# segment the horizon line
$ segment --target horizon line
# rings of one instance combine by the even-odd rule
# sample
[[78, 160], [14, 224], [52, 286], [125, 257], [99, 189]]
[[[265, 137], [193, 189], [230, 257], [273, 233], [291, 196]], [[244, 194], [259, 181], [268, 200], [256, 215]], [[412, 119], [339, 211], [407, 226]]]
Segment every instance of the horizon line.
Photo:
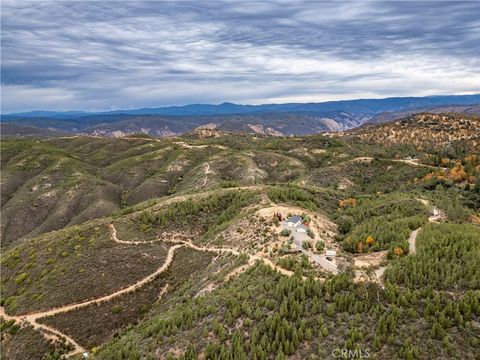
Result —
[[38, 112], [53, 113], [74, 113], [95, 114], [119, 112], [124, 112], [140, 110], [171, 108], [178, 108], [190, 106], [219, 106], [227, 104], [242, 106], [250, 106], [255, 107], [267, 105], [286, 105], [293, 104], [291, 105], [301, 104], [305, 105], [310, 104], [320, 104], [359, 101], [378, 100], [416, 98], [423, 98], [465, 96], [480, 96], [480, 92], [476, 93], [463, 93], [457, 94], [437, 95], [415, 96], [391, 96], [380, 98], [376, 97], [370, 98], [359, 98], [339, 100], [332, 100], [313, 102], [312, 101], [304, 102], [267, 103], [252, 104], [250, 103], [237, 103], [229, 101], [224, 101], [220, 103], [195, 103], [197, 102], [173, 105], [150, 106], [133, 108], [124, 108], [105, 110], [55, 110], [39, 109], [24, 111], [9, 112], [7, 113], [0, 111], [0, 115], [9, 115], [26, 114]]

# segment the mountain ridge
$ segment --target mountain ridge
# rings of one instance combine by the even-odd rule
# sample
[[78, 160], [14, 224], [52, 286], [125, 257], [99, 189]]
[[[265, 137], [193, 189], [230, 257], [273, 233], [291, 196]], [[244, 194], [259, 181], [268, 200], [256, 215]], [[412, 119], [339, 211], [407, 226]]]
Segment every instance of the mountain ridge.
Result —
[[92, 112], [80, 111], [68, 111], [64, 112], [60, 111], [37, 110], [26, 112], [19, 112], [2, 114], [2, 117], [13, 118], [25, 117], [27, 118], [43, 116], [56, 117], [79, 117], [95, 115], [118, 114], [128, 114], [185, 115], [202, 115], [225, 114], [234, 114], [256, 112], [264, 113], [277, 112], [298, 112], [340, 110], [348, 111], [348, 107], [352, 112], [355, 107], [359, 111], [382, 112], [382, 108], [391, 108], [391, 111], [395, 111], [397, 106], [414, 108], [421, 106], [415, 102], [421, 102], [423, 106], [444, 105], [468, 105], [480, 103], [480, 94], [474, 94], [470, 95], [437, 95], [422, 97], [395, 97], [368, 99], [338, 100], [334, 101], [299, 103], [271, 103], [255, 105], [247, 104], [237, 104], [230, 102], [224, 102], [220, 104], [191, 104], [150, 108], [124, 109], [109, 111], [96, 111]]
[[480, 95], [463, 95], [459, 96], [416, 97], [337, 101], [324, 103], [243, 105], [224, 103], [217, 105], [199, 104], [151, 109], [121, 110], [101, 113], [36, 111], [22, 114], [3, 115], [0, 123], [2, 137], [30, 137], [34, 136], [53, 137], [72, 134], [107, 137], [119, 137], [141, 133], [156, 137], [176, 136], [190, 132], [206, 125], [211, 125], [220, 131], [259, 134], [269, 134], [279, 136], [296, 136], [335, 131], [344, 131], [370, 123], [379, 123], [426, 111], [439, 112], [472, 112], [478, 115], [480, 107]]

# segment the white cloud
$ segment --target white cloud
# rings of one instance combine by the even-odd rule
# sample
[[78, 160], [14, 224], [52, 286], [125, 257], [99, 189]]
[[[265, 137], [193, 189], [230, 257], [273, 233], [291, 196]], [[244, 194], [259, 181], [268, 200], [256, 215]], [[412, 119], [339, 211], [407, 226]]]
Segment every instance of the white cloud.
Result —
[[2, 2], [2, 112], [42, 109], [60, 110], [128, 108], [204, 102], [215, 103], [226, 101], [245, 103], [322, 101], [355, 98], [466, 93], [479, 92], [479, 20], [471, 12], [480, 6], [474, 2], [441, 3], [367, 2], [270, 2], [257, 4], [254, 9], [237, 2], [148, 2], [136, 1], [110, 3], [82, 1], [72, 3], [56, 2]]

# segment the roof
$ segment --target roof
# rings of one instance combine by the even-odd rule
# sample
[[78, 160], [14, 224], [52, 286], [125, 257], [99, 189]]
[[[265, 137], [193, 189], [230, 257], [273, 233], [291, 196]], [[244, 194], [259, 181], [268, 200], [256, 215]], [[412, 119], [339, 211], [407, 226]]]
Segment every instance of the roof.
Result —
[[292, 216], [287, 219], [287, 222], [291, 222], [296, 223], [299, 221], [302, 221], [302, 218], [300, 216], [296, 215]]
[[301, 224], [296, 228], [302, 228], [306, 230], [307, 229], [309, 228], [303, 224]]

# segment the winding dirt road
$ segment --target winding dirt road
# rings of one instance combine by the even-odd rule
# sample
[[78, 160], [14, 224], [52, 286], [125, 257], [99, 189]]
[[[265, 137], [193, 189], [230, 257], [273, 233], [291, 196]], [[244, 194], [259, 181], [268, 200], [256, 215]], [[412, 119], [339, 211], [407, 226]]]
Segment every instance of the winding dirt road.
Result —
[[65, 334], [47, 325], [37, 322], [38, 319], [63, 313], [78, 309], [93, 304], [97, 304], [108, 301], [121, 295], [137, 290], [138, 288], [151, 281], [160, 274], [168, 269], [169, 266], [173, 260], [175, 250], [185, 245], [182, 244], [178, 244], [171, 247], [168, 251], [166, 260], [156, 271], [141, 279], [134, 284], [105, 296], [83, 302], [67, 305], [42, 312], [32, 313], [15, 316], [10, 316], [6, 314], [3, 307], [0, 308], [0, 316], [1, 316], [8, 320], [13, 319], [20, 322], [29, 322], [34, 328], [41, 329], [54, 334], [59, 339], [63, 337], [74, 346], [74, 350], [66, 356], [71, 356], [85, 351], [86, 350], [72, 338]]
[[[416, 254], [416, 243], [417, 237], [423, 227], [419, 227], [411, 232], [408, 239], [409, 247], [409, 255], [412, 255]], [[446, 214], [434, 205], [432, 211], [432, 215], [428, 217], [428, 222], [436, 222], [441, 220], [446, 219]], [[376, 281], [381, 284], [382, 287], [384, 287], [382, 279], [383, 274], [388, 266], [383, 266], [377, 269], [376, 269], [374, 273]], [[421, 202], [423, 205], [428, 206], [430, 201], [424, 199], [418, 198], [417, 200]], [[362, 275], [362, 272], [357, 270], [356, 273], [356, 280], [360, 279]], [[423, 165], [422, 163], [417, 165]]]
[[0, 316], [6, 320], [13, 320], [17, 321], [21, 324], [25, 323], [29, 323], [33, 328], [41, 331], [44, 336], [48, 339], [50, 339], [52, 335], [58, 340], [64, 338], [73, 346], [73, 350], [64, 356], [68, 357], [87, 351], [71, 337], [47, 325], [36, 322], [36, 318], [31, 315], [25, 316], [11, 316], [5, 313], [4, 307], [0, 307]]
[[[190, 242], [175, 240], [164, 241], [160, 239], [156, 240], [140, 242], [121, 240], [118, 238], [116, 229], [113, 224], [109, 224], [111, 232], [111, 237], [114, 242], [126, 245], [137, 245], [141, 243], [160, 241], [174, 244], [168, 251], [166, 259], [162, 265], [154, 272], [141, 279], [135, 283], [125, 288], [116, 291], [110, 294], [97, 298], [56, 308], [41, 312], [23, 314], [15, 316], [8, 315], [3, 307], [0, 307], [0, 316], [7, 320], [13, 320], [17, 321], [21, 324], [28, 323], [36, 329], [41, 330], [42, 334], [47, 338], [56, 337], [59, 341], [62, 337], [73, 346], [73, 350], [64, 356], [68, 357], [88, 351], [70, 336], [50, 326], [37, 322], [37, 320], [43, 318], [71, 311], [88, 306], [92, 304], [97, 304], [111, 300], [114, 298], [134, 291], [151, 281], [168, 269], [173, 260], [174, 255], [176, 250], [182, 247], [188, 247], [200, 251], [205, 251], [217, 253], [229, 253], [238, 256], [242, 255], [239, 251], [229, 248], [202, 246], [198, 246]], [[249, 255], [249, 260], [245, 270], [257, 261], [261, 261], [286, 276], [292, 276], [293, 272], [279, 267], [270, 260], [258, 255]], [[161, 296], [165, 289], [162, 289]]]
[[[237, 250], [229, 248], [206, 246], [199, 246], [190, 242], [172, 239], [167, 241], [160, 239], [142, 242], [122, 240], [118, 238], [116, 229], [113, 224], [109, 224], [112, 241], [125, 245], [135, 245], [160, 241], [174, 244], [168, 251], [166, 259], [162, 265], [154, 272], [141, 279], [135, 283], [125, 288], [116, 291], [110, 294], [97, 298], [56, 308], [41, 312], [24, 314], [15, 316], [8, 315], [3, 307], [0, 307], [0, 316], [7, 320], [14, 320], [20, 323], [28, 323], [43, 333], [45, 337], [50, 338], [53, 336], [59, 340], [63, 338], [73, 346], [73, 350], [65, 355], [68, 357], [87, 351], [83, 347], [67, 334], [61, 332], [50, 326], [37, 322], [38, 319], [64, 313], [88, 306], [92, 304], [97, 304], [108, 301], [114, 298], [136, 290], [152, 280], [168, 269], [173, 260], [174, 255], [176, 250], [182, 247], [188, 247], [200, 251], [214, 252], [219, 254], [224, 253], [228, 253], [238, 256], [243, 255]], [[242, 267], [245, 270], [257, 261], [261, 261], [268, 266], [282, 274], [288, 276], [293, 276], [293, 272], [282, 268], [276, 265], [269, 259], [259, 255], [245, 254], [249, 257], [247, 265]], [[409, 241], [410, 254], [415, 254], [416, 250], [416, 239], [421, 227], [411, 232], [408, 242]], [[434, 214], [428, 219], [431, 223], [440, 219], [444, 216], [438, 209], [434, 207]], [[381, 277], [385, 269], [384, 267], [376, 270], [375, 274], [377, 278]], [[236, 275], [242, 272], [235, 272]]]
[[[409, 239], [408, 237], [409, 247], [409, 254], [415, 254], [416, 252], [416, 240], [418, 235], [422, 228], [421, 226], [420, 228], [413, 230], [410, 234]], [[441, 220], [445, 218], [446, 216], [441, 210], [434, 206], [432, 207], [433, 214], [428, 218], [428, 222], [436, 222]], [[427, 206], [429, 203], [427, 200], [423, 199], [417, 199], [422, 203]]]
[[[449, 170], [445, 167], [443, 167], [425, 164], [421, 163], [417, 160], [413, 159], [380, 159], [383, 160], [398, 162], [408, 164], [413, 166], [417, 166], [429, 168], [434, 169]], [[372, 157], [357, 157], [346, 161], [353, 162], [369, 162], [374, 160], [374, 158]]]
[[[199, 246], [192, 243], [193, 242], [172, 239], [170, 240], [165, 240], [159, 239], [155, 240], [138, 242], [139, 241], [127, 241], [118, 239], [116, 229], [113, 224], [109, 224], [111, 232], [111, 236], [113, 241], [123, 244], [136, 245], [142, 243], [161, 242], [179, 244], [189, 247], [195, 250], [202, 251], [214, 252], [218, 254], [223, 253], [229, 253], [238, 256], [245, 254], [231, 248], [216, 247], [210, 246]], [[249, 258], [248, 263], [252, 265], [258, 260], [263, 262], [267, 265], [281, 273], [288, 276], [292, 276], [294, 273], [291, 271], [282, 268], [276, 265], [270, 260], [264, 257], [259, 255], [246, 254]]]

